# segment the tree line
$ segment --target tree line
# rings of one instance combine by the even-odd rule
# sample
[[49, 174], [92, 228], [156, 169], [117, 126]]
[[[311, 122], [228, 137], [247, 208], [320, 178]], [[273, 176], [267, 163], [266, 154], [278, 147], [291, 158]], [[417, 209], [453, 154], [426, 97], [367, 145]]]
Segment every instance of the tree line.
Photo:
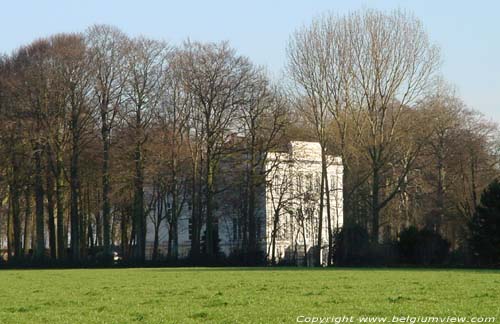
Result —
[[[52, 260], [82, 262], [101, 254], [106, 259], [116, 248], [128, 261], [145, 262], [147, 222], [152, 222], [154, 233], [153, 259], [159, 260], [159, 227], [168, 224], [168, 260], [178, 259], [178, 220], [186, 205], [190, 207], [191, 238], [190, 259], [194, 261], [218, 258], [216, 199], [227, 192], [227, 180], [237, 184], [241, 238], [241, 253], [254, 261], [259, 256], [258, 191], [269, 179], [264, 167], [270, 152], [279, 151], [291, 139], [319, 142], [322, 154], [318, 216], [326, 209], [328, 224], [332, 224], [328, 155], [341, 156], [344, 167], [344, 227], [342, 235], [328, 228], [329, 246], [344, 246], [338, 241], [359, 231], [374, 245], [398, 239], [409, 228], [425, 229], [442, 237], [453, 251], [469, 251], [472, 220], [483, 189], [498, 175], [498, 135], [496, 125], [465, 105], [453, 89], [439, 75], [440, 56], [437, 47], [431, 43], [419, 19], [404, 11], [385, 12], [365, 10], [342, 16], [324, 14], [291, 35], [287, 48], [287, 60], [283, 79], [271, 80], [264, 69], [237, 53], [227, 42], [209, 43], [186, 41], [178, 46], [140, 36], [131, 38], [115, 27], [95, 24], [82, 33], [59, 34], [36, 40], [0, 58], [0, 236], [10, 260], [36, 262]], [[241, 161], [228, 177], [220, 165], [232, 160]], [[334, 253], [328, 257], [329, 265], [336, 262]], [[318, 242], [322, 242], [320, 227]]]

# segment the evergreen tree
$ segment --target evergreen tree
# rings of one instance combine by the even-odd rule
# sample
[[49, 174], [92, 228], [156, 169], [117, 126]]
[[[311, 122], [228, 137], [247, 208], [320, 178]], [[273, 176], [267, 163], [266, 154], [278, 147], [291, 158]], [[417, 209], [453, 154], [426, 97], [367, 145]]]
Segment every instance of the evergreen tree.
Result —
[[477, 208], [470, 225], [471, 231], [471, 237], [470, 241], [474, 254], [482, 265], [491, 265], [500, 264], [500, 181], [494, 180], [485, 190], [482, 194], [480, 204]]

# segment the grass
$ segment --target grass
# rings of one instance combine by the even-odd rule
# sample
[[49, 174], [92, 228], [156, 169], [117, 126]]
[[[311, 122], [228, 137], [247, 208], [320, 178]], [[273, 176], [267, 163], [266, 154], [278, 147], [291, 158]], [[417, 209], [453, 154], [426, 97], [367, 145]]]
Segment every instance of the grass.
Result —
[[0, 270], [0, 323], [296, 323], [297, 316], [353, 316], [356, 323], [358, 316], [387, 316], [389, 321], [395, 316], [493, 316], [500, 322], [500, 271], [484, 270], [369, 269], [270, 269], [224, 268], [157, 268], [151, 269], [14, 270]]

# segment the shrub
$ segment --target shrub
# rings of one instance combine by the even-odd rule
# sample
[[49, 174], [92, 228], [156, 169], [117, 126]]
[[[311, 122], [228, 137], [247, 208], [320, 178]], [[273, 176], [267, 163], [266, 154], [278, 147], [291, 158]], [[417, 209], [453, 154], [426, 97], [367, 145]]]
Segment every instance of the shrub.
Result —
[[400, 262], [403, 263], [423, 265], [437, 265], [444, 264], [448, 259], [450, 244], [439, 233], [425, 228], [420, 230], [413, 226], [411, 226], [400, 233], [398, 244]]

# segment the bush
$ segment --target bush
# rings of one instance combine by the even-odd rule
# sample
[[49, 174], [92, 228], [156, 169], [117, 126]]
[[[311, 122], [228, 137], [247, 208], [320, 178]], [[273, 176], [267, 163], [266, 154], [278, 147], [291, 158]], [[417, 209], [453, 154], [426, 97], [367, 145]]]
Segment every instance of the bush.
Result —
[[428, 229], [423, 229], [419, 230], [415, 227], [411, 226], [400, 233], [399, 240], [397, 244], [399, 252], [400, 263], [403, 263], [419, 265], [437, 265], [444, 264], [448, 259], [450, 245], [440, 234]]
[[441, 265], [448, 261], [449, 251], [450, 244], [437, 233], [433, 231], [426, 229], [419, 230], [414, 227], [410, 227], [401, 232], [400, 236], [398, 241], [389, 241], [385, 243], [378, 243], [370, 242], [369, 235], [365, 229], [358, 225], [351, 225], [343, 228], [337, 235], [334, 253], [334, 264], [342, 266], [382, 266], [410, 264], [415, 265]]
[[248, 252], [242, 251], [233, 251], [224, 261], [225, 265], [236, 266], [264, 266], [267, 264], [266, 259], [266, 254], [262, 251]]
[[369, 236], [366, 230], [362, 227], [358, 225], [344, 226], [337, 234], [335, 240], [335, 246], [333, 256], [335, 266], [336, 265], [359, 265], [366, 262], [370, 245], [369, 240]]
[[333, 256], [335, 265], [346, 266], [390, 265], [396, 262], [396, 256], [394, 245], [392, 242], [382, 244], [370, 242], [369, 235], [365, 228], [358, 225], [352, 225], [346, 226], [336, 235], [334, 254]]

